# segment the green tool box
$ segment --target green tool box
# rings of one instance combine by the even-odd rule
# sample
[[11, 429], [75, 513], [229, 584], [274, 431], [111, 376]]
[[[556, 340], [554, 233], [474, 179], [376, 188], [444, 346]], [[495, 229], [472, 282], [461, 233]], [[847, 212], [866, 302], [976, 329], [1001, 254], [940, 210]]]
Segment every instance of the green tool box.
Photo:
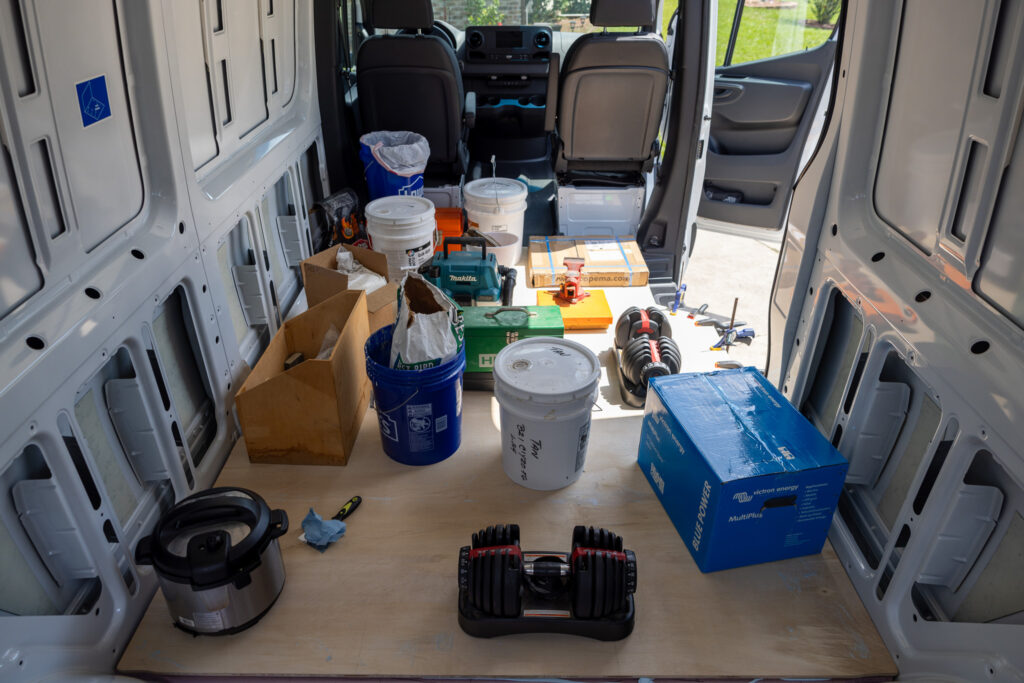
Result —
[[563, 337], [564, 327], [560, 308], [556, 306], [533, 306], [511, 307], [478, 306], [463, 308], [465, 330], [466, 372], [467, 379], [472, 375], [490, 375], [496, 355], [505, 346], [520, 339], [540, 336]]

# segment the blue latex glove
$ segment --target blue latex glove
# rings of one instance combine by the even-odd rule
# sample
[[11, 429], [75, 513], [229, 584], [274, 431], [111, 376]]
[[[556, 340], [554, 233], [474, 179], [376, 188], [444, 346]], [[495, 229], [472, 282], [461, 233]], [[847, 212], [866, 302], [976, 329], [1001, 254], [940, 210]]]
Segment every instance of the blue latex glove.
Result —
[[307, 544], [324, 553], [328, 546], [342, 537], [346, 530], [345, 522], [332, 519], [325, 520], [311, 508], [302, 522], [302, 527]]

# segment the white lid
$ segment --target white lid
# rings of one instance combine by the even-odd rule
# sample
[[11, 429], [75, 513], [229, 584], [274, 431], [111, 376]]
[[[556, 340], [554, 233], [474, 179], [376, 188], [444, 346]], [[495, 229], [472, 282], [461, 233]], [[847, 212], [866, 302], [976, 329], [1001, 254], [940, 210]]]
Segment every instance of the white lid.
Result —
[[507, 393], [524, 400], [548, 404], [560, 403], [591, 396], [600, 378], [600, 363], [596, 355], [586, 347], [574, 341], [551, 337], [534, 337], [515, 342], [502, 349], [495, 359], [493, 372], [496, 384], [502, 387]]
[[414, 196], [389, 196], [372, 201], [365, 207], [365, 213], [368, 219], [372, 218], [375, 222], [396, 225], [401, 225], [418, 223], [434, 216], [435, 211], [433, 202], [426, 198]]
[[483, 178], [467, 183], [464, 187], [464, 193], [466, 197], [475, 201], [500, 205], [517, 204], [525, 200], [528, 193], [528, 188], [524, 183], [518, 180], [505, 178]]

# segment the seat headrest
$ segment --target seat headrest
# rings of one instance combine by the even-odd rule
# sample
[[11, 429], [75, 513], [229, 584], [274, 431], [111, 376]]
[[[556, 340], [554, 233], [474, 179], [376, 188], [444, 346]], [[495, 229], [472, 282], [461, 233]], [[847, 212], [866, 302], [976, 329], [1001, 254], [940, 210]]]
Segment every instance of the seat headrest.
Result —
[[428, 29], [433, 27], [434, 20], [431, 0], [370, 0], [371, 25], [375, 28], [388, 29]]
[[637, 26], [653, 26], [655, 22], [655, 0], [592, 0], [590, 12], [590, 21], [593, 26], [614, 27]]

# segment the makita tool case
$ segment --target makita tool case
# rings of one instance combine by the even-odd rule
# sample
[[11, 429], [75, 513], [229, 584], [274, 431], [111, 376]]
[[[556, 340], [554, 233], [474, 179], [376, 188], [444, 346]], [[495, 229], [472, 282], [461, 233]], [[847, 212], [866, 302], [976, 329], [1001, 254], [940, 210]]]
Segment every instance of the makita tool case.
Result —
[[848, 462], [755, 368], [654, 377], [650, 380], [637, 461], [700, 569], [706, 572], [821, 552], [848, 468]]

